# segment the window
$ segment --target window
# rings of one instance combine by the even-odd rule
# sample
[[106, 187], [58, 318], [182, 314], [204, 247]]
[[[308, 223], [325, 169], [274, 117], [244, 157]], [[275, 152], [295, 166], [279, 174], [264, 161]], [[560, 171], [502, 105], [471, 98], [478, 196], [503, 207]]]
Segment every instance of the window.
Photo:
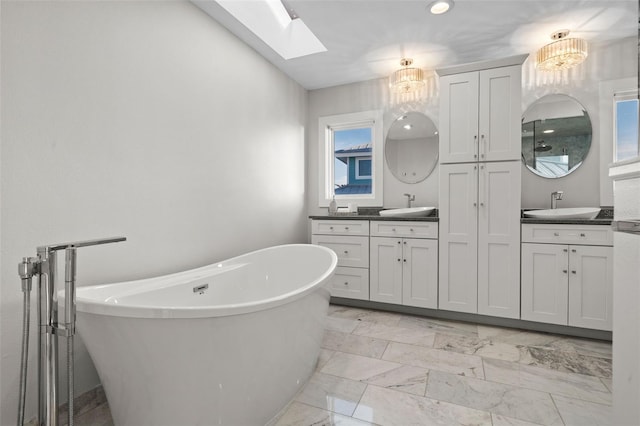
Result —
[[363, 112], [323, 117], [319, 118], [320, 166], [320, 183], [319, 206], [327, 206], [334, 195], [339, 206], [343, 206], [350, 202], [362, 206], [382, 206], [382, 113], [378, 111], [367, 111]]
[[614, 161], [617, 162], [637, 157], [639, 154], [638, 129], [638, 121], [639, 107], [637, 95], [637, 91], [628, 91], [624, 92], [619, 92], [614, 94]]

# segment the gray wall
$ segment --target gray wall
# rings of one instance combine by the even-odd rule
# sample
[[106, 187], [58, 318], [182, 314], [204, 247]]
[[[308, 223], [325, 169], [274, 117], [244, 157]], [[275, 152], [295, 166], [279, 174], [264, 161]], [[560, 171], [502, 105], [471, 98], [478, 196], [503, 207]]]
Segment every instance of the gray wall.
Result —
[[[37, 245], [124, 234], [127, 243], [78, 250], [78, 280], [84, 285], [149, 277], [192, 268], [266, 246], [306, 241], [305, 158], [306, 91], [188, 2], [1, 2], [1, 87], [2, 98], [1, 161], [1, 306], [1, 425], [16, 423], [22, 306], [17, 264], [23, 256], [34, 256]], [[86, 351], [80, 343], [76, 357], [76, 390], [78, 395], [100, 383]], [[36, 347], [32, 332], [30, 361], [28, 419], [35, 415]]]

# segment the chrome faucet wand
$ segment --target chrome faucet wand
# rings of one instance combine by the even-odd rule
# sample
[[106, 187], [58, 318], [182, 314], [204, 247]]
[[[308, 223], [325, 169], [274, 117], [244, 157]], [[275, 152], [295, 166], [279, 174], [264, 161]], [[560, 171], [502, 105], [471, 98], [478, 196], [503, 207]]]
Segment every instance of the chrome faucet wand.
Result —
[[563, 191], [555, 191], [551, 193], [551, 209], [556, 209], [557, 207], [557, 202], [558, 200], [562, 200], [563, 196]]
[[402, 194], [407, 197], [407, 207], [410, 208], [411, 206], [411, 202], [414, 201], [415, 201], [415, 195], [410, 194], [408, 193]]

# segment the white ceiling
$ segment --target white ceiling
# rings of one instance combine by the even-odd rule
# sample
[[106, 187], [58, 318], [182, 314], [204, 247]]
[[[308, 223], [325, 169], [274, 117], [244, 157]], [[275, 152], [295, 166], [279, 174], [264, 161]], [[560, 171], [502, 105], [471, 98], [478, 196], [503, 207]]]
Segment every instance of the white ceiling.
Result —
[[[550, 34], [561, 29], [571, 29], [571, 36], [583, 38], [593, 44], [636, 35], [638, 30], [638, 0], [456, 0], [454, 8], [444, 15], [432, 15], [427, 11], [428, 0], [286, 0], [297, 14], [326, 47], [327, 51], [289, 60], [285, 60], [241, 24], [213, 0], [191, 0], [198, 6], [305, 88], [309, 90], [385, 77], [400, 67], [400, 58], [407, 57], [414, 58], [414, 65], [426, 69], [432, 69], [506, 57], [526, 53], [534, 54], [538, 48], [551, 41]], [[250, 3], [257, 0], [236, 0]]]

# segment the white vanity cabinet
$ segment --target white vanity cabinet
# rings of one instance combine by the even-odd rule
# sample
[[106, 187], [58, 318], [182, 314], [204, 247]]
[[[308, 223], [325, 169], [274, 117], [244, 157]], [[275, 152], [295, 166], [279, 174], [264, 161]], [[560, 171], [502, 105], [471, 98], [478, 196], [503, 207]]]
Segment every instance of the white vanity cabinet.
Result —
[[439, 273], [439, 309], [511, 318], [520, 318], [520, 213], [521, 167], [520, 162], [503, 162], [447, 164], [440, 165], [440, 194]]
[[525, 320], [603, 330], [612, 330], [612, 283], [613, 277], [612, 246], [613, 236], [609, 225], [584, 225], [522, 224], [522, 306], [521, 318]]
[[370, 251], [370, 300], [381, 302], [436, 309], [437, 305], [438, 279], [438, 224], [434, 222], [372, 221], [371, 226]]
[[483, 70], [446, 75], [440, 70], [440, 136], [439, 159], [440, 163], [456, 163], [465, 162], [519, 160], [521, 151], [521, 64]]
[[329, 289], [332, 296], [356, 299], [369, 300], [369, 220], [326, 220], [312, 220], [312, 233], [311, 240], [312, 244], [320, 245], [330, 248], [338, 255], [338, 265], [335, 273], [329, 284]]

